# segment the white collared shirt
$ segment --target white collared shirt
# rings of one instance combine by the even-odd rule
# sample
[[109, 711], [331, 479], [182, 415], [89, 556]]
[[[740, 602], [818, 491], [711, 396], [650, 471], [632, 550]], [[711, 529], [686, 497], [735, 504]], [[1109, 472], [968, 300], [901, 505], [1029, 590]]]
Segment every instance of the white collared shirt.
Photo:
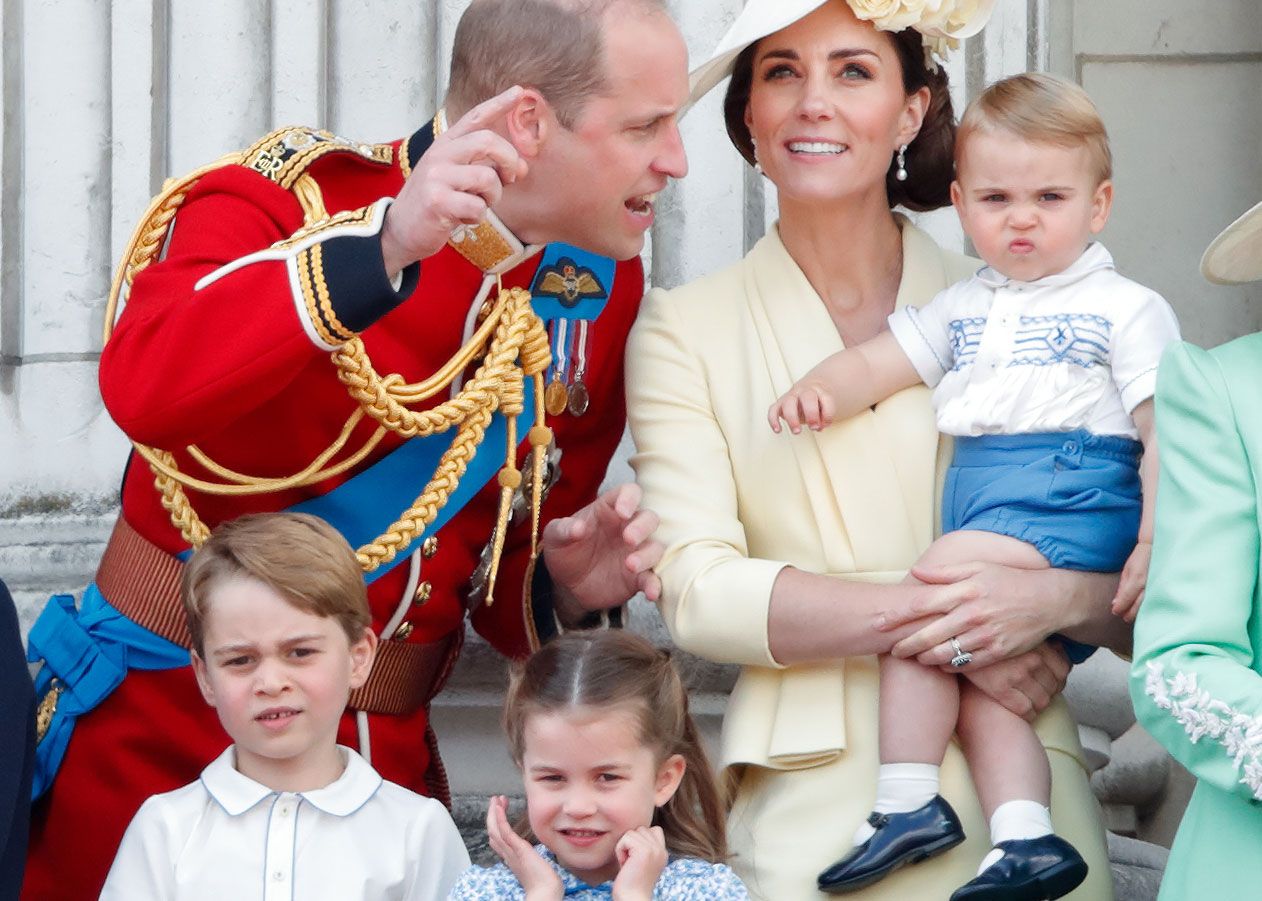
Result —
[[234, 750], [231, 746], [204, 770], [197, 782], [147, 800], [128, 827], [100, 898], [112, 901], [205, 899], [209, 901], [306, 901], [310, 899], [444, 899], [470, 861], [458, 831], [443, 805], [385, 780], [357, 753], [340, 747], [347, 766], [341, 776], [326, 788], [300, 793], [276, 792], [242, 775], [234, 768]]
[[1093, 242], [1067, 270], [1028, 283], [1011, 280], [989, 267], [939, 293], [925, 307], [903, 307], [889, 317], [890, 329], [925, 383], [936, 389], [933, 396], [940, 431], [950, 435], [1017, 434], [1085, 429], [1095, 434], [1139, 437], [1129, 412], [1154, 394], [1158, 363], [1165, 348], [1180, 337], [1174, 311], [1160, 295], [1118, 274], [1106, 248]]

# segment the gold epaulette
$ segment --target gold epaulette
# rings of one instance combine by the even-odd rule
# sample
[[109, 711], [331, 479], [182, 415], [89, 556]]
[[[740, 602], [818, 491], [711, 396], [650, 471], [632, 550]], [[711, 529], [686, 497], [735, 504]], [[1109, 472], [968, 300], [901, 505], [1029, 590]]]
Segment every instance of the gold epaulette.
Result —
[[240, 163], [266, 177], [287, 190], [292, 190], [295, 183], [315, 161], [330, 153], [338, 152], [353, 154], [368, 161], [389, 166], [394, 163], [394, 148], [388, 144], [371, 144], [352, 141], [324, 130], [298, 126], [289, 126], [277, 130], [262, 138], [242, 153]]

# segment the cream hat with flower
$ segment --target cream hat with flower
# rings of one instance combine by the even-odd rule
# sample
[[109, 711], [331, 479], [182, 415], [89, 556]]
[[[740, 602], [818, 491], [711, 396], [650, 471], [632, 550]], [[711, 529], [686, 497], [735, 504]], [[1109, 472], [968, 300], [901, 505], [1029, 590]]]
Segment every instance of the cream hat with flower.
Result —
[[1262, 279], [1262, 202], [1253, 207], [1224, 229], [1208, 246], [1201, 260], [1200, 269], [1205, 279], [1217, 284], [1241, 284]]
[[[922, 35], [926, 51], [932, 59], [943, 60], [948, 51], [958, 46], [960, 40], [976, 34], [990, 17], [995, 0], [844, 0], [859, 19], [869, 21], [879, 30], [894, 31], [913, 28]], [[736, 59], [751, 44], [794, 23], [829, 2], [843, 2], [843, 0], [749, 0], [709, 60], [690, 73], [692, 104], [730, 74]]]

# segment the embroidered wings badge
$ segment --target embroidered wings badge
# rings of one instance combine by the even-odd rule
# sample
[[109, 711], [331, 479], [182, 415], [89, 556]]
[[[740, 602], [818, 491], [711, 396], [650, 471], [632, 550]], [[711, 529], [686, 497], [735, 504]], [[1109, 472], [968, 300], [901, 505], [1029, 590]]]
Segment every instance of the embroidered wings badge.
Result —
[[554, 265], [546, 268], [539, 274], [534, 293], [555, 298], [566, 308], [573, 308], [584, 298], [606, 296], [607, 292], [600, 282], [595, 272], [589, 268], [577, 265], [574, 260], [568, 257], [560, 257]]

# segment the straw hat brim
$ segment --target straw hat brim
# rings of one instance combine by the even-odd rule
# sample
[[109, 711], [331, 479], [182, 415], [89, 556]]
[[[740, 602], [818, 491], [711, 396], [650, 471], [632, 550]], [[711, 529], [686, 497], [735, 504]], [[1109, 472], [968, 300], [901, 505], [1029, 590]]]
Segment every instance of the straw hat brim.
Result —
[[830, 0], [749, 0], [728, 31], [720, 41], [711, 57], [690, 73], [690, 95], [687, 106], [690, 107], [731, 74], [736, 58], [751, 44], [800, 20]]
[[1262, 202], [1253, 207], [1224, 229], [1208, 246], [1201, 260], [1200, 269], [1206, 279], [1216, 284], [1231, 285], [1262, 280]]

